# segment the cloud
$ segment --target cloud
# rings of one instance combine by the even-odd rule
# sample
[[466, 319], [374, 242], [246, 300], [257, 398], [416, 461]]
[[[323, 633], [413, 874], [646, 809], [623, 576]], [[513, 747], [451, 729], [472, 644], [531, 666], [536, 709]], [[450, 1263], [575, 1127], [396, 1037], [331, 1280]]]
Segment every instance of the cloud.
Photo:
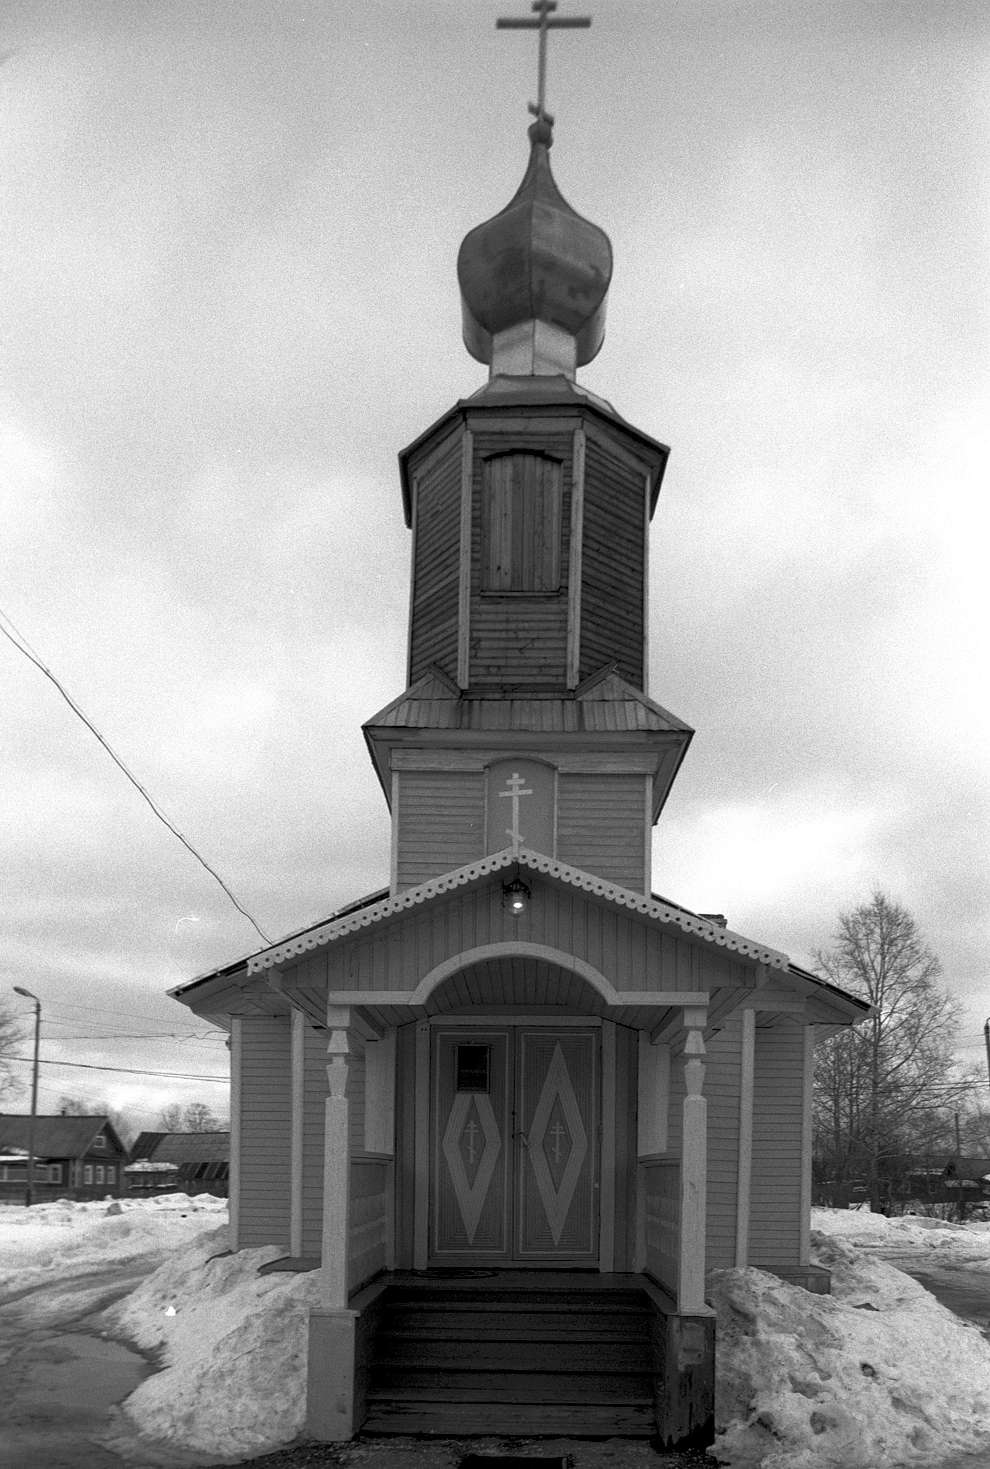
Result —
[[745, 801], [697, 804], [663, 823], [657, 840], [658, 858], [655, 885], [677, 881], [669, 896], [704, 911], [725, 911], [734, 927], [732, 912], [805, 909], [812, 903], [825, 911], [855, 884], [868, 885], [883, 838], [884, 821], [881, 812], [820, 784], [805, 784]]

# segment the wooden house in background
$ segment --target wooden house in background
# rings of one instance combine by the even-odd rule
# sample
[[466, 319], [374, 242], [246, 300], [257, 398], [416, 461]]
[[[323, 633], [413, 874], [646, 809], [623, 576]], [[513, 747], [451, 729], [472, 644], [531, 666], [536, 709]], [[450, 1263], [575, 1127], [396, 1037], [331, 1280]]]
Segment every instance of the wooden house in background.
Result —
[[[107, 1115], [74, 1116], [60, 1115], [37, 1115], [34, 1130], [34, 1202], [43, 1202], [61, 1198], [80, 1200], [116, 1197], [124, 1191], [123, 1168], [127, 1161], [127, 1152]], [[0, 1202], [23, 1202], [27, 1183], [30, 1116], [26, 1114], [0, 1114]]]
[[182, 1192], [191, 1195], [207, 1193], [226, 1198], [228, 1191], [230, 1136], [228, 1131], [170, 1132], [143, 1131], [136, 1139], [124, 1172], [128, 1195], [142, 1195]]
[[667, 1445], [711, 1440], [714, 1326], [704, 1286], [710, 1268], [752, 1264], [819, 1291], [829, 1282], [809, 1261], [812, 1054], [816, 1033], [860, 1019], [867, 1007], [797, 967], [780, 950], [653, 893], [650, 840], [693, 732], [647, 693], [648, 543], [668, 450], [575, 380], [601, 344], [612, 256], [608, 238], [564, 201], [550, 173], [550, 121], [541, 115], [531, 129], [530, 165], [512, 202], [465, 238], [458, 261], [466, 347], [490, 369], [486, 386], [451, 407], [400, 455], [402, 499], [413, 542], [407, 688], [364, 727], [392, 821], [390, 885], [311, 928], [173, 992], [197, 1014], [230, 1029], [233, 1067], [230, 1190], [232, 1248], [277, 1245], [298, 1268], [320, 1267], [326, 1294], [310, 1325], [308, 1432], [328, 1440], [375, 1432], [656, 1435]]

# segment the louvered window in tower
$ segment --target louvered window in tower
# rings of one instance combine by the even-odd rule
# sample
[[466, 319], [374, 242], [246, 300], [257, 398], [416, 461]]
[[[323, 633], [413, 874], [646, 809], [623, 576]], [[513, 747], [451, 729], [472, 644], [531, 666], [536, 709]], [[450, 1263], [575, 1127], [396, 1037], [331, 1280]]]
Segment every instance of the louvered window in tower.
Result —
[[561, 587], [562, 463], [542, 454], [518, 452], [493, 456], [485, 461], [483, 483], [482, 589], [487, 592], [554, 593]]

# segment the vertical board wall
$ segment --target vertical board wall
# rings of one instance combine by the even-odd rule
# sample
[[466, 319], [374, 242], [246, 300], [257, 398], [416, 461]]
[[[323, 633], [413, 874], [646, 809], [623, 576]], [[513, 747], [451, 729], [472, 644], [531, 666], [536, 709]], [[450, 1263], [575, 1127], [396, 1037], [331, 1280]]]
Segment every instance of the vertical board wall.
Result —
[[317, 1030], [307, 1023], [305, 1031], [303, 1099], [302, 1194], [302, 1255], [309, 1258], [319, 1258], [322, 1246], [325, 1103], [328, 1092], [326, 1069], [328, 1032], [324, 1029]]
[[288, 1250], [290, 1237], [291, 1107], [291, 1027], [287, 1017], [244, 1017], [241, 1028], [242, 1102], [240, 1140], [238, 1247], [242, 1249], [274, 1244]]
[[739, 1109], [742, 1025], [740, 1016], [736, 1014], [728, 1019], [720, 1030], [707, 1040], [707, 1065], [704, 1091], [708, 1101], [708, 1173], [707, 1196], [706, 1264], [708, 1269], [727, 1268], [735, 1265], [735, 1253], [739, 1142]]
[[753, 1121], [752, 1195], [749, 1243], [749, 1265], [769, 1270], [796, 1269], [800, 1261], [802, 1204], [801, 1192], [802, 1166], [804, 1042], [802, 1025], [779, 1016], [773, 1026], [756, 1028]]

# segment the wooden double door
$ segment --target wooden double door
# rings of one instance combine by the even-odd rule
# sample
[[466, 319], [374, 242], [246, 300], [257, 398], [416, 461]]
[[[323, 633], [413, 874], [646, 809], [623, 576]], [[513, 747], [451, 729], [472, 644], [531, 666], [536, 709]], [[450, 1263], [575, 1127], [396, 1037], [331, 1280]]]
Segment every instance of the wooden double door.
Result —
[[433, 1033], [432, 1074], [430, 1258], [434, 1264], [564, 1267], [597, 1265], [599, 1224], [600, 1034], [597, 1028], [555, 1028], [520, 1025], [440, 1029]]

